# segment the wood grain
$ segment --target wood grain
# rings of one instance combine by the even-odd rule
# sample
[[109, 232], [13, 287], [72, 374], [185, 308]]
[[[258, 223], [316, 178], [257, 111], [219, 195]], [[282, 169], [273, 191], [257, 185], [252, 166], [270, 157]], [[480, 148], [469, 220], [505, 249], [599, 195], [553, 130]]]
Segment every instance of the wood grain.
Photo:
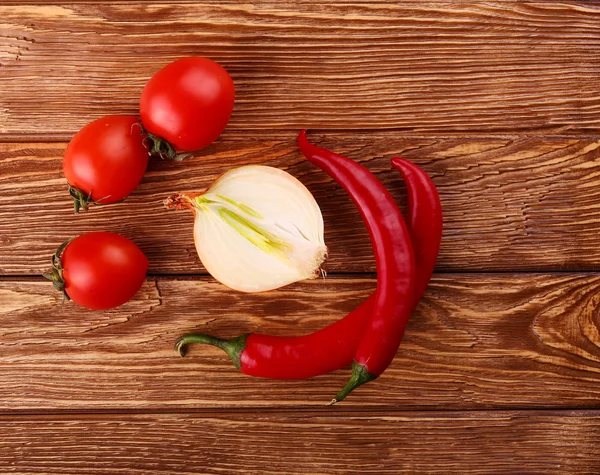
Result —
[[[71, 304], [61, 304], [61, 298], [48, 284], [38, 279], [0, 280], [0, 412], [34, 412], [86, 410], [140, 410], [285, 407], [297, 409], [322, 407], [348, 379], [347, 369], [306, 381], [270, 381], [239, 374], [221, 351], [211, 347], [194, 346], [184, 359], [174, 354], [173, 341], [184, 332], [201, 331], [227, 338], [251, 331], [291, 336], [311, 332], [336, 320], [359, 304], [376, 287], [373, 279], [357, 277], [312, 281], [265, 294], [244, 294], [233, 292], [207, 278], [163, 278], [148, 281], [135, 299], [118, 309], [105, 312], [86, 311]], [[437, 275], [412, 319], [395, 361], [381, 378], [360, 389], [343, 403], [343, 408], [430, 409], [531, 408], [597, 408], [600, 395], [600, 277], [596, 274], [447, 275]]]
[[[0, 472], [31, 475], [91, 473], [162, 474], [390, 474], [591, 475], [600, 473], [600, 202], [600, 3], [585, 0], [381, 1], [198, 1], [2, 0], [0, 10]], [[314, 140], [364, 163], [379, 176], [403, 208], [406, 199], [400, 178], [388, 168], [390, 156], [403, 155], [427, 169], [441, 192], [446, 224], [437, 273], [414, 316], [390, 370], [337, 406], [324, 406], [348, 378], [348, 368], [307, 381], [264, 381], [239, 374], [218, 349], [195, 346], [184, 360], [173, 353], [173, 341], [185, 331], [203, 331], [226, 337], [252, 331], [289, 335], [310, 332], [331, 323], [359, 304], [375, 288], [371, 247], [357, 211], [339, 187], [303, 160], [295, 146], [295, 133], [310, 126]], [[228, 168], [253, 162], [280, 167], [300, 178], [314, 193], [324, 212], [330, 256], [327, 279], [296, 284], [272, 293], [250, 295], [231, 292], [204, 275], [193, 246], [190, 213], [164, 211], [161, 201], [174, 191], [203, 189]], [[86, 123], [105, 114], [135, 114], [141, 88], [153, 73], [175, 58], [204, 55], [223, 63], [236, 83], [236, 107], [227, 129], [219, 141], [183, 164], [153, 160], [142, 184], [126, 202], [73, 216], [60, 161], [67, 141]], [[116, 310], [95, 313], [64, 302], [40, 276], [57, 244], [76, 234], [103, 229], [119, 232], [135, 240], [151, 260], [150, 276], [136, 298]]]
[[[600, 270], [600, 194], [598, 190], [600, 171], [600, 141], [582, 140], [548, 140], [533, 138], [513, 140], [431, 139], [402, 139], [389, 135], [327, 134], [324, 138], [311, 133], [312, 140], [362, 162], [382, 180], [402, 207], [405, 201], [404, 188], [398, 173], [390, 169], [389, 160], [393, 155], [401, 155], [421, 165], [432, 177], [440, 192], [444, 213], [444, 232], [438, 265], [439, 271]], [[258, 140], [244, 139], [221, 141], [208, 149], [200, 156], [181, 163], [153, 160], [141, 185], [125, 203], [95, 208], [75, 216], [62, 172], [62, 156], [66, 144], [30, 143], [0, 145], [0, 274], [39, 274], [48, 268], [49, 257], [60, 243], [74, 235], [95, 230], [115, 231], [132, 238], [150, 258], [152, 274], [192, 274], [204, 272], [194, 248], [192, 232], [193, 213], [165, 210], [161, 202], [173, 192], [203, 190], [221, 173], [232, 167], [247, 164], [267, 164], [285, 169], [303, 181], [314, 194], [324, 213], [327, 244], [331, 250], [325, 268], [328, 272], [374, 272], [372, 248], [365, 228], [355, 207], [342, 189], [302, 157], [295, 144], [295, 134], [289, 133], [282, 139]]]
[[588, 475], [600, 471], [600, 411], [493, 412], [359, 413], [346, 413], [332, 409], [311, 413], [257, 413], [223, 412], [216, 414], [115, 415], [50, 417], [14, 417], [0, 419], [0, 461], [4, 473], [39, 474], [59, 474], [90, 473], [165, 474], [310, 474], [314, 475], [347, 474], [503, 474]]
[[228, 131], [253, 131], [257, 134], [306, 127], [344, 130], [387, 129], [421, 135], [460, 134], [599, 134], [600, 90], [600, 10], [594, 2], [534, 3], [494, 2], [458, 3], [442, 2], [419, 3], [307, 4], [302, 2], [209, 4], [169, 2], [147, 4], [123, 2], [61, 3], [56, 5], [0, 6], [0, 131], [5, 140], [43, 138], [66, 140], [91, 119], [113, 113], [136, 113], [140, 91], [150, 76], [166, 63], [183, 56], [204, 55], [219, 61], [230, 71], [237, 87], [237, 102]]
[[[125, 0], [61, 0], [51, 2], [55, 5], [68, 6], [82, 4], [116, 5], [122, 6], [124, 4], [139, 6], [143, 4], [139, 1], [137, 2]], [[297, 0], [293, 3], [313, 6], [330, 4], [343, 6], [357, 4], [361, 5], [367, 3], [363, 0], [346, 0], [342, 2], [334, 0]], [[211, 5], [224, 5], [239, 4], [239, 1], [233, 0], [213, 0], [209, 2], [199, 2], [196, 0], [168, 0], [169, 5], [208, 3]], [[432, 1], [410, 0], [402, 0], [402, 3], [418, 3], [424, 5], [464, 4], [474, 2], [466, 2], [463, 0], [436, 0]], [[20, 6], [43, 5], [48, 5], [48, 0], [3, 0], [3, 5], [16, 5]], [[588, 7], [593, 6], [594, 0], [545, 0], [544, 3], [556, 3]], [[285, 3], [279, 0], [254, 0], [245, 3], [258, 7], [263, 6], [269, 6]], [[531, 3], [539, 4], [541, 0], [497, 0], [493, 3], [502, 4], [518, 3], [527, 4]], [[144, 4], [165, 4], [165, 0], [142, 0]], [[388, 4], [395, 5], [399, 2], [395, 0], [377, 0], [376, 4]]]

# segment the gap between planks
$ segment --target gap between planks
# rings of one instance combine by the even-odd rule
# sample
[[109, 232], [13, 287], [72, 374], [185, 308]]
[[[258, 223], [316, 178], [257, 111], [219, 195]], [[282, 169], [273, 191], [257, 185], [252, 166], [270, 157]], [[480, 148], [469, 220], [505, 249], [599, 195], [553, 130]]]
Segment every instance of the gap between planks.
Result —
[[165, 408], [91, 409], [43, 409], [36, 411], [15, 409], [8, 411], [0, 408], [0, 422], [17, 419], [25, 419], [29, 420], [33, 418], [46, 419], [57, 417], [73, 416], [90, 418], [116, 417], [126, 415], [138, 416], [177, 415], [196, 415], [221, 417], [229, 415], [258, 414], [276, 415], [289, 414], [312, 414], [316, 416], [334, 416], [339, 417], [363, 414], [367, 417], [375, 417], [387, 415], [398, 416], [404, 415], [408, 417], [423, 414], [429, 415], [442, 414], [501, 414], [506, 413], [537, 416], [551, 416], [578, 413], [576, 414], [600, 416], [600, 404], [584, 408], [580, 407], [495, 407], [480, 409], [434, 407], [415, 410], [411, 410], [372, 406], [345, 406], [342, 402], [332, 406], [325, 404], [321, 407], [317, 406], [258, 407], [204, 408]]
[[[458, 139], [467, 141], [506, 140], [530, 139], [535, 138], [545, 140], [600, 140], [600, 134], [562, 134], [558, 132], [528, 132], [500, 133], [478, 132], [460, 133], [437, 132], [415, 134], [403, 128], [371, 129], [367, 128], [355, 129], [337, 129], [309, 128], [310, 133], [321, 135], [327, 135], [340, 136], [349, 135], [355, 138], [368, 136], [372, 138], [380, 138], [384, 140], [388, 138], [407, 140], [454, 140]], [[281, 140], [290, 134], [300, 132], [300, 127], [278, 129], [278, 134], [270, 130], [256, 129], [226, 131], [215, 143], [242, 141], [272, 141]], [[0, 135], [0, 144], [21, 143], [65, 143], [65, 147], [75, 134], [44, 134], [34, 135], [27, 133], [23, 134], [5, 133]]]

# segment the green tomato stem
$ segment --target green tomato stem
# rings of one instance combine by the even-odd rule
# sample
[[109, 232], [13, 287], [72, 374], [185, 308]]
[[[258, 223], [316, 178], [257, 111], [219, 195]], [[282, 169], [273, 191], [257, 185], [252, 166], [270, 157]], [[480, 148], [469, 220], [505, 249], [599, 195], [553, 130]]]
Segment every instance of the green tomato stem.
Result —
[[51, 272], [42, 274], [43, 277], [51, 281], [55, 289], [61, 292], [66, 301], [70, 301], [71, 300], [65, 289], [65, 282], [63, 276], [63, 268], [61, 258], [62, 253], [68, 245], [74, 238], [71, 238], [61, 244], [56, 251], [51, 257]]

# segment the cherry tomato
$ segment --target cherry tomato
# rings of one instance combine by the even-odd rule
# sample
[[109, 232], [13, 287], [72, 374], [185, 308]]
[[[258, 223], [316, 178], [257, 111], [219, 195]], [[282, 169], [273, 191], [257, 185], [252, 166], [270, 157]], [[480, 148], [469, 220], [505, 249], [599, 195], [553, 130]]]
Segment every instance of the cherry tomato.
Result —
[[172, 62], [156, 73], [148, 82], [142, 92], [140, 104], [140, 112], [143, 125], [148, 132], [168, 142], [177, 150], [190, 152], [198, 150], [214, 142], [223, 131], [230, 117], [234, 104], [234, 84], [226, 70], [216, 62], [203, 57], [189, 57]]
[[71, 193], [76, 202], [76, 213], [81, 206], [85, 209], [90, 202], [106, 204], [122, 200], [130, 194], [140, 182], [146, 169], [149, 156], [144, 134], [138, 118], [134, 116], [106, 116], [88, 124], [77, 133], [68, 145], [63, 161], [63, 167], [66, 179], [72, 188]]
[[116, 307], [128, 301], [138, 292], [145, 278], [149, 263], [142, 251], [130, 240], [118, 234], [107, 232], [92, 232], [78, 237], [68, 243], [59, 257], [62, 268], [62, 279], [64, 283], [64, 291], [68, 297], [80, 305], [89, 309], [98, 310]]

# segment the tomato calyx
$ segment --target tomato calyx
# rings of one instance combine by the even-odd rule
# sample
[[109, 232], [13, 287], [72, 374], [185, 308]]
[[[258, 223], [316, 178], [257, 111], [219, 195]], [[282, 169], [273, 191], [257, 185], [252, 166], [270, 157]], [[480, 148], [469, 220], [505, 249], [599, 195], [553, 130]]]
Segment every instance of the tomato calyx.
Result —
[[169, 159], [179, 161], [183, 160], [194, 155], [193, 153], [178, 153], [174, 147], [167, 141], [147, 131], [145, 131], [150, 146], [149, 149], [149, 154], [155, 156], [159, 156], [164, 159]]
[[[102, 200], [107, 199], [110, 195], [100, 200], [94, 200], [92, 197], [92, 193], [91, 191], [87, 194], [82, 190], [75, 187], [69, 184], [69, 193], [74, 201], [74, 212], [77, 214], [82, 208], [86, 212], [91, 204], [100, 206], [101, 205], [105, 205], [110, 203], [102, 203]], [[110, 204], [123, 202], [125, 199], [124, 197], [123, 199], [111, 202]]]
[[67, 301], [71, 300], [65, 289], [65, 282], [63, 276], [63, 270], [61, 256], [64, 250], [74, 238], [70, 238], [59, 246], [55, 254], [51, 255], [51, 272], [42, 274], [44, 278], [52, 281], [54, 288], [63, 294], [64, 299]]
[[88, 210], [90, 204], [97, 204], [92, 198], [92, 192], [87, 193], [69, 184], [69, 195], [73, 198], [74, 202], [74, 213], [76, 214], [82, 209], [86, 211]]

